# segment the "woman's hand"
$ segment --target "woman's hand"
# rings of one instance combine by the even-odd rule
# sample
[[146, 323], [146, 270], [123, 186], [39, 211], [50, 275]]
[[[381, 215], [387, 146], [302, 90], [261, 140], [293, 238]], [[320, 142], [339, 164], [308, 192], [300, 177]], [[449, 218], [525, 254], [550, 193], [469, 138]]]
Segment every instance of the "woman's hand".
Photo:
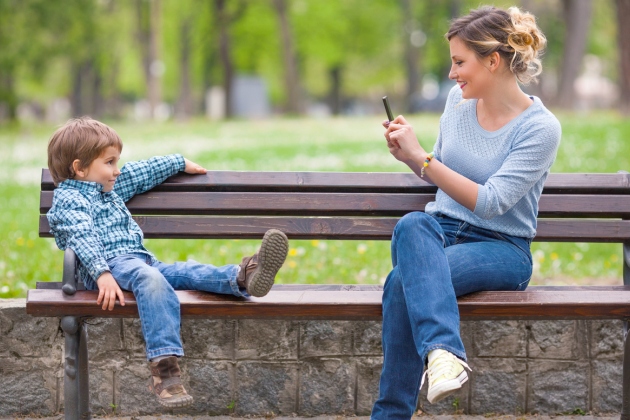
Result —
[[416, 137], [412, 127], [401, 114], [392, 121], [384, 121], [383, 125], [386, 129], [385, 136], [390, 153], [398, 160], [408, 165], [413, 163], [420, 164], [423, 162], [427, 154], [420, 145]]
[[201, 166], [185, 158], [185, 167], [184, 172], [190, 174], [203, 174], [207, 173], [207, 170]]

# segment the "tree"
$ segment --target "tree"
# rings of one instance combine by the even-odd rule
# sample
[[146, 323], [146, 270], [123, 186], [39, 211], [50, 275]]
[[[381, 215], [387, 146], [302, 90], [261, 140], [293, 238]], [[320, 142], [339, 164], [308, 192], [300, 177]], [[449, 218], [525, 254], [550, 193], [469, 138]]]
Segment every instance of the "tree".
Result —
[[136, 0], [136, 6], [137, 28], [136, 37], [141, 48], [142, 62], [147, 96], [149, 103], [150, 118], [154, 118], [157, 106], [161, 101], [161, 77], [164, 71], [164, 65], [160, 58], [161, 47], [159, 41], [161, 37], [161, 0]]
[[630, 17], [630, 0], [616, 0], [616, 4], [618, 29], [619, 76], [620, 110], [626, 115], [630, 115], [630, 27], [627, 22]]
[[287, 0], [273, 0], [273, 5], [277, 14], [280, 27], [280, 33], [282, 41], [282, 45], [284, 69], [284, 76], [286, 96], [286, 101], [285, 110], [291, 113], [298, 114], [303, 114], [303, 106], [301, 98], [301, 90], [292, 33], [289, 21]]
[[563, 6], [566, 28], [564, 40], [564, 47], [558, 95], [558, 105], [568, 108], [572, 107], [575, 101], [575, 93], [574, 84], [579, 74], [580, 69], [586, 46], [587, 35], [592, 13], [592, 0], [563, 0]]

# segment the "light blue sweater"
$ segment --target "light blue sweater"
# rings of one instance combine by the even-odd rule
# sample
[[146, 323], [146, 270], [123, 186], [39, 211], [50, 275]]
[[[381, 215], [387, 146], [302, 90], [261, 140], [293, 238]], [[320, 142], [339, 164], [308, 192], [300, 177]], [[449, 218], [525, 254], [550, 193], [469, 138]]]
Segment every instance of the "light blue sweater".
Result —
[[473, 213], [438, 189], [435, 202], [426, 205], [426, 212], [430, 214], [441, 213], [450, 217], [465, 221], [472, 225], [514, 236], [533, 238], [536, 234], [538, 203], [549, 170], [555, 159], [561, 136], [561, 126], [553, 114], [545, 108], [539, 98], [532, 96], [533, 104], [520, 115], [498, 130], [491, 132], [484, 129], [479, 125], [476, 114], [477, 100], [462, 100], [460, 86], [455, 86], [450, 92], [440, 123], [440, 133], [434, 148], [435, 157], [448, 167], [479, 184], [476, 206]]

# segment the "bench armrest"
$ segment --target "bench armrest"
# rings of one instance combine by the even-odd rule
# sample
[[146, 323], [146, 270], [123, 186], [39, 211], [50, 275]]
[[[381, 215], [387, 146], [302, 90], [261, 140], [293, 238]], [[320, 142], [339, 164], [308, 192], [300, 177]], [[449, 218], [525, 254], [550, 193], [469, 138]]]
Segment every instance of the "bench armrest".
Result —
[[69, 295], [75, 295], [77, 288], [77, 260], [75, 252], [71, 249], [67, 248], [64, 253], [63, 271], [62, 284], [62, 290], [64, 294]]

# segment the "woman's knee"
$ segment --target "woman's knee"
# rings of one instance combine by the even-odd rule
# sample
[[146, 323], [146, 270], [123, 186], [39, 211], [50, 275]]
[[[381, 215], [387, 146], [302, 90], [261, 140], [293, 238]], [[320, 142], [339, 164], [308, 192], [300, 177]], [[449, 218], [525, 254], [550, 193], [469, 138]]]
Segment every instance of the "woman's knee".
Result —
[[417, 212], [412, 212], [405, 215], [397, 222], [396, 226], [396, 230], [412, 230], [425, 227], [434, 227], [435, 219], [434, 221], [433, 217], [423, 212], [415, 211]]

